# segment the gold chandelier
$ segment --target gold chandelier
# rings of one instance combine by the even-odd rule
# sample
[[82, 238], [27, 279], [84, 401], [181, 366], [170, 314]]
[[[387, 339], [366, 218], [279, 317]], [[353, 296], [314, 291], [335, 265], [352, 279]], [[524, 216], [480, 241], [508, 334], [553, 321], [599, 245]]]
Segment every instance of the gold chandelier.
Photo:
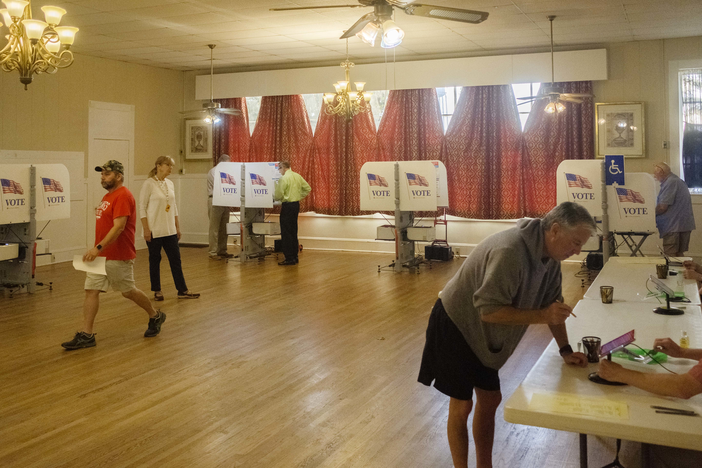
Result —
[[355, 82], [356, 91], [351, 91], [350, 78], [350, 70], [355, 64], [348, 59], [348, 38], [346, 41], [346, 60], [339, 65], [345, 70], [345, 80], [336, 82], [334, 86], [336, 93], [325, 93], [324, 98], [325, 104], [325, 113], [328, 115], [344, 115], [349, 119], [360, 113], [369, 112], [371, 108], [370, 104], [371, 92], [364, 92], [365, 82]]
[[0, 29], [3, 23], [9, 28], [9, 34], [5, 36], [9, 42], [0, 50], [0, 67], [3, 71], [10, 72], [17, 70], [20, 75], [20, 80], [26, 88], [32, 82], [34, 74], [46, 73], [53, 74], [60, 68], [65, 68], [71, 65], [74, 59], [69, 47], [73, 44], [78, 27], [57, 27], [66, 10], [53, 6], [44, 6], [40, 9], [44, 12], [46, 22], [32, 19], [31, 2], [22, 0], [4, 0], [3, 2], [7, 8], [0, 10], [1, 17]]

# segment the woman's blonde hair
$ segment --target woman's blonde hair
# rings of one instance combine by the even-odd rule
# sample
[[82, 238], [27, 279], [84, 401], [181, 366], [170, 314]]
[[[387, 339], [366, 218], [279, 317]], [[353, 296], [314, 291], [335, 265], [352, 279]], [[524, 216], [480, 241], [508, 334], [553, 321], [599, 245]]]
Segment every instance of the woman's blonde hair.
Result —
[[170, 163], [171, 167], [175, 165], [175, 161], [172, 157], [165, 155], [167, 156], [162, 156], [158, 157], [154, 165], [154, 168], [152, 168], [148, 175], [148, 177], [152, 177], [156, 175], [157, 171], [157, 167], [162, 164], [166, 164]]

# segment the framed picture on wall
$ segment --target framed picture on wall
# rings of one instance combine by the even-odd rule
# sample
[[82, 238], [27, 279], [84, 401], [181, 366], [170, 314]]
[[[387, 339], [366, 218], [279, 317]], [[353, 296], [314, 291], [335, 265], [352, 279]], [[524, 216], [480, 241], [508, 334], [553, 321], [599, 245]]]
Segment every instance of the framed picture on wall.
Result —
[[623, 155], [630, 158], [640, 158], [645, 157], [644, 120], [644, 102], [623, 102], [621, 103], [595, 103], [595, 121], [597, 147], [596, 156], [600, 159], [606, 155]]
[[185, 159], [212, 159], [212, 126], [201, 120], [185, 120]]

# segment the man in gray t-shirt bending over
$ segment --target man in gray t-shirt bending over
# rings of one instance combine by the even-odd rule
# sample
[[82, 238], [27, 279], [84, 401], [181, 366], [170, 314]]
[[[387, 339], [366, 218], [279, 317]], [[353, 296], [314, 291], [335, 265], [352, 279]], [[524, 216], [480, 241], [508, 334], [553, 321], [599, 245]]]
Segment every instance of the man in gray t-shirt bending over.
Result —
[[472, 251], [459, 270], [442, 291], [430, 316], [418, 381], [429, 386], [433, 381], [436, 389], [451, 397], [447, 433], [455, 468], [466, 468], [468, 457], [467, 419], [473, 407], [472, 394], [475, 389], [476, 401], [473, 428], [478, 468], [491, 468], [495, 412], [501, 400], [498, 372], [517, 347], [529, 324], [548, 324], [565, 362], [583, 367], [587, 364], [585, 354], [573, 352], [568, 340], [565, 323], [572, 309], [562, 302], [560, 261], [580, 252], [582, 246], [596, 230], [595, 222], [584, 207], [565, 201], [541, 219], [519, 219], [517, 227], [489, 236]]

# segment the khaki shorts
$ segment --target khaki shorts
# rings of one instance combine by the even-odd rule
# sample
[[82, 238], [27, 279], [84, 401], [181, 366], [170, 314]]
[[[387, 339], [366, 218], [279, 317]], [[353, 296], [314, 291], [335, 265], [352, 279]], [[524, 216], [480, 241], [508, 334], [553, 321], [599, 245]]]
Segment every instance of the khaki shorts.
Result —
[[665, 253], [670, 256], [676, 256], [678, 252], [686, 252], [689, 248], [691, 232], [687, 231], [688, 232], [676, 232], [667, 234], [662, 237], [663, 241], [663, 248]]
[[135, 283], [133, 270], [134, 260], [121, 261], [117, 260], [107, 260], [105, 265], [107, 276], [87, 272], [84, 289], [87, 290], [98, 290], [102, 292], [107, 292], [110, 286], [115, 291], [123, 293], [130, 292], [136, 288]]

